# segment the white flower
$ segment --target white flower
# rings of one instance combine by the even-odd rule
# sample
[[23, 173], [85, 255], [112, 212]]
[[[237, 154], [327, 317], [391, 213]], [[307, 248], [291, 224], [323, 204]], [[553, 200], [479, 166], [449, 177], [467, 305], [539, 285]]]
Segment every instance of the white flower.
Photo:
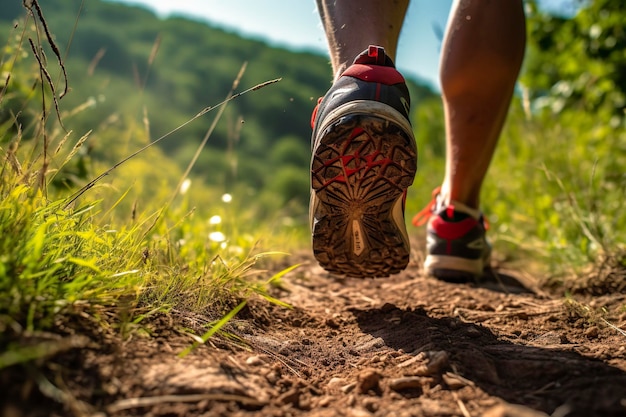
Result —
[[230, 203], [232, 200], [232, 195], [228, 193], [226, 193], [222, 195], [222, 201], [225, 203]]
[[184, 195], [189, 189], [191, 184], [191, 180], [188, 178], [182, 182], [182, 183], [179, 191], [181, 195]]
[[222, 220], [221, 216], [217, 215], [213, 215], [209, 220], [209, 224], [214, 225], [220, 224], [222, 221]]
[[226, 240], [226, 236], [221, 232], [217, 231], [215, 232], [208, 233], [210, 234], [208, 236], [209, 240], [210, 240], [214, 242], [223, 242]]

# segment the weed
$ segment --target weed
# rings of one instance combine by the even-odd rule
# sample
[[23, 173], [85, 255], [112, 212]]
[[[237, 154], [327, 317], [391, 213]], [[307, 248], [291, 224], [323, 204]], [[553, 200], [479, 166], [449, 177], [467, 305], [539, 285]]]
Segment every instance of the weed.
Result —
[[[41, 358], [78, 345], [76, 340], [50, 343], [46, 341], [24, 349], [12, 342], [23, 335], [55, 328], [61, 320], [74, 314], [90, 317], [101, 325], [114, 325], [125, 336], [153, 314], [174, 309], [181, 312], [200, 313], [212, 318], [213, 333], [219, 331], [237, 310], [229, 310], [234, 303], [243, 306], [250, 297], [259, 296], [273, 303], [286, 306], [268, 293], [269, 287], [291, 268], [275, 275], [256, 267], [259, 260], [279, 253], [258, 251], [258, 238], [232, 208], [231, 199], [217, 198], [223, 194], [188, 177], [196, 156], [184, 174], [154, 145], [214, 109], [223, 108], [230, 100], [278, 81], [269, 81], [234, 94], [239, 77], [228, 97], [221, 103], [204, 109], [181, 126], [132, 152], [110, 167], [91, 157], [90, 142], [109, 136], [127, 138], [124, 149], [140, 144], [149, 123], [127, 120], [127, 129], [120, 129], [114, 122], [75, 137], [75, 131], [65, 131], [58, 106], [63, 94], [58, 94], [47, 62], [40, 57], [39, 36], [32, 36], [24, 29], [17, 42], [5, 47], [0, 71], [7, 74], [1, 99], [9, 100], [18, 111], [3, 120], [0, 133], [0, 281], [0, 368]], [[36, 15], [38, 24], [32, 30], [43, 27], [49, 45], [54, 50], [65, 81], [65, 67], [36, 1], [33, 1], [28, 16]], [[198, 209], [193, 207], [193, 195], [211, 195], [210, 203]], [[34, 66], [24, 65], [29, 56], [22, 48], [24, 38], [29, 38]], [[47, 106], [52, 101], [59, 120], [48, 121]], [[82, 105], [67, 113], [69, 117], [91, 109], [91, 105]], [[24, 90], [26, 83], [42, 87]], [[213, 126], [207, 134], [199, 152], [209, 138]], [[90, 181], [94, 171], [103, 172]], [[116, 168], [127, 173], [112, 173]], [[155, 164], [163, 169], [155, 172]], [[28, 120], [22, 114], [33, 115]]]

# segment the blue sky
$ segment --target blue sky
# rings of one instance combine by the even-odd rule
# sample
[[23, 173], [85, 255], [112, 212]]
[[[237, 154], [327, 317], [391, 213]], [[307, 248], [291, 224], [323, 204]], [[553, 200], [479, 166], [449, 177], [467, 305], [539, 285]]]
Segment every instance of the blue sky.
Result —
[[[132, 4], [142, 4], [164, 17], [172, 13], [187, 15], [236, 32], [242, 35], [265, 40], [274, 45], [298, 50], [305, 49], [327, 54], [326, 43], [314, 0], [143, 0], [111, 0]], [[399, 43], [396, 65], [404, 74], [418, 77], [438, 87], [437, 77], [440, 43], [439, 37], [446, 24], [452, 0], [412, 0], [407, 15]], [[572, 0], [544, 0], [540, 3], [559, 9], [571, 4]]]

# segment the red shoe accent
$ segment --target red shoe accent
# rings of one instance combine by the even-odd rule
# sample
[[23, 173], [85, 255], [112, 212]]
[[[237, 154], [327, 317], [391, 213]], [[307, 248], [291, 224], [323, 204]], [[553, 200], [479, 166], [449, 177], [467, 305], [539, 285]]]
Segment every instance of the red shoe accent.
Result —
[[389, 85], [404, 83], [405, 81], [404, 77], [393, 67], [379, 66], [375, 66], [364, 64], [352, 64], [341, 76], [351, 76], [367, 82], [374, 82]]
[[314, 125], [318, 110], [319, 107], [323, 99], [323, 97], [319, 97], [321, 98], [318, 98], [317, 104], [314, 109], [312, 113], [311, 120], [311, 128], [314, 129]]
[[[437, 203], [436, 197], [441, 193], [441, 187], [438, 187], [433, 190], [432, 195], [431, 201], [419, 212], [414, 216], [412, 220], [412, 224], [417, 227], [426, 224], [430, 218], [433, 214], [433, 210]], [[478, 221], [482, 221], [483, 226], [485, 230], [489, 230], [490, 226], [487, 218], [482, 215]], [[447, 208], [447, 213], [448, 217], [452, 218], [454, 214], [454, 206], [450, 204]]]
[[417, 227], [421, 226], [427, 223], [433, 213], [433, 210], [437, 203], [436, 199], [441, 190], [441, 186], [435, 188], [432, 192], [432, 197], [429, 203], [419, 212], [414, 216], [412, 220], [412, 224]]
[[450, 204], [446, 209], [446, 213], [449, 218], [453, 218], [454, 216], [454, 212], [455, 210], [454, 205]]
[[[360, 148], [354, 149], [351, 153], [347, 153], [353, 140], [362, 135], [366, 135], [369, 143], [372, 139], [365, 130], [360, 127], [356, 127], [346, 141], [340, 155], [324, 162], [323, 167], [333, 166], [337, 166], [337, 162], [341, 160], [342, 173], [324, 182], [320, 189], [324, 188], [335, 182], [346, 183], [348, 179], [357, 173], [361, 172], [362, 176], [366, 176], [369, 171], [377, 167], [381, 167], [381, 175], [383, 175], [388, 166], [396, 163], [391, 158], [383, 157], [380, 150], [376, 149], [369, 154], [361, 154]], [[406, 189], [403, 198], [406, 199]], [[316, 170], [313, 174], [318, 174]]]
[[469, 217], [459, 222], [447, 222], [437, 215], [430, 225], [439, 237], [448, 240], [458, 239], [468, 233], [471, 229], [475, 227], [478, 222], [476, 219]]
[[384, 48], [374, 45], [370, 45], [368, 48], [368, 56], [374, 58], [375, 58], [375, 64], [378, 65], [385, 65], [385, 57]]

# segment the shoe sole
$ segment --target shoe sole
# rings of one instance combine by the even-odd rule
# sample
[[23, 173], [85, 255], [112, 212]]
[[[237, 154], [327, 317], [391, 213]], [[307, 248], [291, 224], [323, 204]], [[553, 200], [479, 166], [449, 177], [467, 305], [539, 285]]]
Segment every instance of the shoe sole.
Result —
[[403, 197], [406, 190], [413, 182], [417, 165], [417, 151], [410, 124], [398, 111], [383, 103], [368, 101], [354, 101], [340, 107], [328, 115], [317, 131], [311, 166], [311, 184], [312, 188], [311, 209], [313, 253], [323, 268], [332, 273], [352, 277], [385, 277], [402, 271], [409, 262], [410, 247], [404, 219]]
[[428, 255], [424, 262], [424, 271], [425, 275], [433, 276], [441, 280], [449, 282], [469, 282], [482, 275], [483, 271], [483, 259], [468, 259], [450, 256], [434, 255]]
[[424, 264], [424, 273], [428, 276], [433, 276], [438, 279], [449, 282], [469, 282], [481, 277], [484, 273], [485, 269], [489, 268], [490, 264], [489, 258], [485, 259], [468, 259], [459, 257], [440, 255], [427, 255]]

